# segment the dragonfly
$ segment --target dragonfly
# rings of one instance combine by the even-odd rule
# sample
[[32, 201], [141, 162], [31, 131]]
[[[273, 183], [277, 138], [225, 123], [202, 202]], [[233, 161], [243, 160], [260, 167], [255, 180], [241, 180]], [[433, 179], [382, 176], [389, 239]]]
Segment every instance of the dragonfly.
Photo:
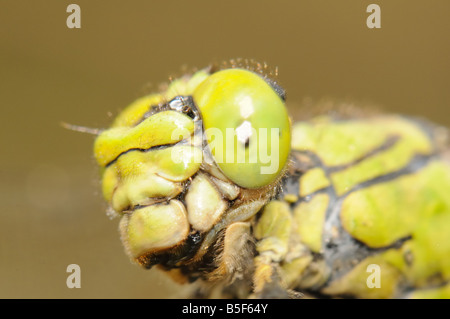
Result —
[[448, 130], [429, 121], [396, 114], [350, 112], [334, 109], [294, 122], [287, 111], [285, 91], [278, 82], [278, 71], [263, 64], [245, 60], [233, 60], [192, 72], [173, 80], [158, 92], [139, 98], [119, 113], [109, 128], [97, 132], [94, 147], [95, 158], [101, 170], [103, 195], [110, 208], [109, 213], [120, 218], [119, 231], [126, 253], [133, 262], [147, 269], [157, 267], [180, 284], [196, 282], [195, 298], [260, 298], [450, 298], [450, 163]]

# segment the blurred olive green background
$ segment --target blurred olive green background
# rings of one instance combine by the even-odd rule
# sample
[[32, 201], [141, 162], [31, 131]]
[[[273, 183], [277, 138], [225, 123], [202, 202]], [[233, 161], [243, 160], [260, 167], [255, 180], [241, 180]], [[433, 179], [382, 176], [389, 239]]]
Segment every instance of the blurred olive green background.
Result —
[[[0, 201], [0, 298], [144, 298], [180, 296], [180, 289], [155, 270], [145, 271], [130, 263], [123, 251], [117, 229], [118, 220], [109, 220], [105, 213], [106, 206], [101, 197], [96, 166], [92, 153], [93, 136], [62, 129], [60, 121], [97, 128], [106, 127], [121, 108], [175, 74], [179, 74], [183, 67], [203, 67], [212, 62], [238, 57], [251, 58], [279, 67], [279, 80], [286, 89], [291, 107], [323, 98], [349, 99], [361, 104], [374, 103], [390, 111], [426, 117], [443, 125], [450, 125], [450, 18], [450, 0], [357, 1], [353, 0], [279, 1], [98, 1], [76, 0], [81, 9], [81, 29], [68, 29], [66, 25], [68, 1], [2, 1], [0, 5], [0, 84], [1, 114]], [[81, 266], [81, 289], [68, 289], [66, 267], [73, 262]], [[366, 8], [372, 2], [381, 6], [381, 29], [368, 29]]]

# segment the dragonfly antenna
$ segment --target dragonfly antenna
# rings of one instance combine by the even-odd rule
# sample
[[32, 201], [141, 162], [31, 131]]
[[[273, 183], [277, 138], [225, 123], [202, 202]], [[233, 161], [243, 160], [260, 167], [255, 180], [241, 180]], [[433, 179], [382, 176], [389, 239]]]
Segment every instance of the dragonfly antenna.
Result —
[[75, 125], [64, 122], [60, 122], [61, 126], [67, 129], [74, 131], [91, 134], [95, 135], [99, 135], [102, 131], [102, 129], [91, 128], [83, 126]]

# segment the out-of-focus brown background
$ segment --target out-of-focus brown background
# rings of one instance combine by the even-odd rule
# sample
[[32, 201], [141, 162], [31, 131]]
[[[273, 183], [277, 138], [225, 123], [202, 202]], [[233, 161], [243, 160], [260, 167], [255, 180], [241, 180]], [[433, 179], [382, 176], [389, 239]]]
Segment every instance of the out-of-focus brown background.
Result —
[[[0, 4], [0, 101], [1, 109], [0, 206], [0, 298], [146, 298], [179, 296], [180, 289], [156, 271], [145, 271], [130, 263], [123, 251], [117, 229], [117, 220], [109, 220], [104, 212], [106, 207], [101, 197], [96, 166], [92, 153], [93, 136], [62, 129], [60, 121], [92, 127], [106, 127], [121, 108], [167, 79], [170, 75], [179, 74], [183, 65], [203, 67], [211, 62], [240, 57], [257, 59], [279, 67], [279, 81], [286, 88], [290, 105], [298, 105], [309, 99], [318, 100], [324, 97], [378, 104], [386, 110], [425, 117], [450, 127], [450, 18], [450, 2], [446, 0], [355, 1], [351, 0], [285, 1], [263, 0], [241, 1], [98, 1], [74, 0], [81, 8], [81, 29], [68, 29], [66, 24], [68, 0], [24, 1], [3, 0]], [[81, 289], [68, 289], [66, 267], [73, 262], [81, 266]], [[381, 29], [368, 29], [366, 8], [372, 2], [381, 6]]]

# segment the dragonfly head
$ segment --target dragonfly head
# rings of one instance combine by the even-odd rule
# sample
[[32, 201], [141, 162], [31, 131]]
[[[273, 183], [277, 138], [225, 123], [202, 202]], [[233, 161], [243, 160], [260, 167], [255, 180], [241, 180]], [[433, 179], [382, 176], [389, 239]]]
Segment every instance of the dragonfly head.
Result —
[[290, 122], [284, 103], [284, 92], [276, 82], [248, 70], [237, 68], [213, 72], [201, 71], [186, 79], [171, 96], [153, 95], [140, 100], [125, 110], [126, 116], [119, 116], [112, 128], [104, 131], [97, 137], [94, 148], [97, 161], [102, 168], [102, 183], [104, 196], [114, 211], [121, 216], [120, 227], [121, 237], [129, 256], [135, 261], [147, 268], [157, 264], [166, 269], [180, 268], [194, 273], [194, 266], [202, 263], [214, 268], [214, 256], [219, 249], [218, 243], [224, 243], [224, 236], [233, 237], [232, 228], [237, 241], [244, 228], [228, 226], [238, 223], [247, 222], [276, 194], [279, 182], [286, 169], [290, 148]]

